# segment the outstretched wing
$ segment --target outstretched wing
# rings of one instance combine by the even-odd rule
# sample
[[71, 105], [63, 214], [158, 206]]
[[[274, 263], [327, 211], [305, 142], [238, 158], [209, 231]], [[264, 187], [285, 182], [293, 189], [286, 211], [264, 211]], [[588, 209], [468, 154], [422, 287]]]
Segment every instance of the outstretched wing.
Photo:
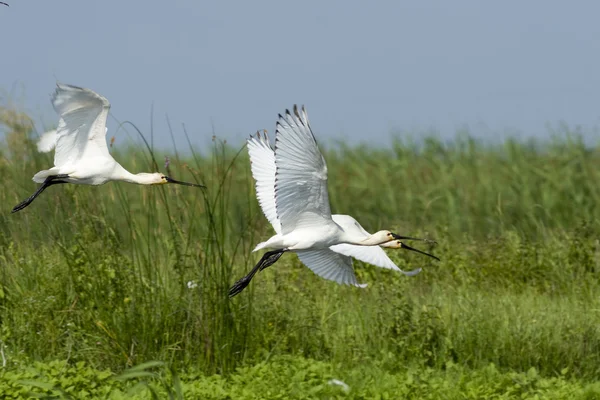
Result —
[[[57, 133], [56, 129], [55, 129], [44, 132], [40, 137], [37, 143], [37, 148], [39, 152], [45, 152], [43, 153], [49, 152], [55, 148], [57, 139]], [[107, 128], [105, 128], [105, 136], [107, 132]]]
[[363, 288], [367, 286], [366, 284], [359, 284], [356, 279], [351, 258], [334, 252], [328, 249], [323, 249], [319, 250], [304, 250], [296, 251], [300, 260], [304, 264], [316, 274], [325, 279], [331, 280], [341, 284], [351, 285]]
[[[402, 273], [408, 276], [412, 276], [421, 272], [421, 268], [410, 271], [403, 271], [390, 259], [382, 248], [378, 246], [361, 246], [346, 244], [330, 245], [330, 249], [336, 252], [382, 268], [391, 269]], [[339, 225], [343, 230], [358, 237], [362, 236], [366, 239], [370, 234], [352, 217], [348, 215], [333, 214], [332, 217], [333, 221]]]
[[41, 135], [37, 143], [37, 148], [39, 152], [48, 152], [54, 149], [56, 144], [57, 134], [57, 130], [49, 130]]
[[56, 134], [55, 166], [60, 166], [74, 162], [85, 157], [105, 156], [111, 159], [106, 142], [106, 122], [110, 105], [107, 99], [88, 89], [57, 83], [57, 88], [52, 98], [52, 103], [60, 118]]
[[306, 111], [303, 107], [300, 113], [295, 105], [292, 113], [286, 110], [285, 116], [279, 115], [276, 132], [275, 155], [276, 170], [275, 185], [275, 200], [278, 219], [281, 223], [282, 234], [286, 234], [298, 228], [321, 226], [332, 222], [327, 187], [327, 170], [326, 163], [317, 145], [316, 140], [310, 127]]
[[266, 133], [262, 134], [257, 132], [256, 137], [252, 137], [247, 140], [247, 144], [251, 165], [252, 174], [256, 182], [255, 188], [259, 204], [265, 216], [269, 221], [277, 234], [281, 234], [281, 223], [277, 217], [277, 213], [275, 201], [275, 177], [276, 173], [275, 156], [274, 151], [270, 144], [269, 139]]
[[382, 248], [378, 246], [358, 246], [346, 244], [340, 244], [329, 247], [330, 249], [337, 253], [354, 258], [363, 262], [377, 266], [382, 268], [395, 270], [408, 276], [413, 276], [421, 272], [421, 268], [409, 271], [405, 271], [401, 269], [390, 259]]

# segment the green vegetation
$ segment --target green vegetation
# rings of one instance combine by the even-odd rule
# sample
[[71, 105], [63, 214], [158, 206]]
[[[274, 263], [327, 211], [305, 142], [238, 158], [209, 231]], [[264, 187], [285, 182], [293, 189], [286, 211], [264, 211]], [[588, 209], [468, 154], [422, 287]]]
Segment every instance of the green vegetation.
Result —
[[[38, 363], [25, 371], [0, 372], [0, 393], [8, 394], [7, 398], [18, 398], [29, 393], [50, 398], [86, 399], [90, 398], [131, 399], [169, 398], [176, 399], [187, 398], [211, 400], [225, 399], [258, 400], [274, 398], [297, 399], [423, 399], [454, 398], [478, 400], [483, 398], [504, 399], [516, 398], [525, 399], [597, 399], [600, 395], [600, 384], [573, 379], [567, 379], [562, 375], [550, 378], [541, 376], [534, 368], [522, 373], [502, 372], [493, 364], [473, 370], [450, 363], [444, 369], [426, 368], [409, 368], [393, 373], [379, 367], [377, 363], [366, 366], [357, 366], [343, 371], [329, 363], [294, 356], [275, 356], [271, 360], [240, 368], [231, 374], [207, 376], [195, 373], [181, 374], [161, 368], [148, 368], [152, 365], [143, 365], [115, 377], [110, 371], [98, 371], [89, 367], [83, 362], [68, 366], [66, 362]], [[344, 383], [349, 384], [349, 388], [342, 387]]]
[[[0, 389], [13, 394], [35, 391], [58, 395], [56, 386], [75, 399], [84, 390], [97, 397], [127, 398], [129, 389], [146, 396], [179, 396], [177, 389], [191, 398], [366, 398], [600, 398], [600, 280], [600, 234], [600, 155], [567, 132], [548, 143], [509, 140], [492, 146], [461, 135], [448, 144], [429, 137], [421, 147], [403, 140], [386, 150], [340, 146], [327, 150], [332, 210], [353, 215], [370, 231], [387, 228], [402, 234], [435, 238], [439, 244], [427, 249], [441, 258], [441, 262], [400, 250], [387, 252], [402, 269], [423, 268], [423, 273], [410, 278], [356, 262], [357, 276], [370, 287], [363, 290], [340, 286], [317, 277], [290, 254], [256, 276], [249, 288], [231, 301], [226, 290], [259, 259], [252, 247], [273, 233], [256, 202], [246, 152], [214, 142], [211, 151], [180, 158], [174, 150], [169, 153], [171, 176], [208, 185], [207, 191], [171, 186], [149, 187], [112, 183], [97, 188], [71, 185], [51, 187], [27, 209], [12, 215], [9, 210], [36, 188], [29, 177], [52, 164], [51, 154], [37, 154], [29, 117], [6, 109], [0, 109], [7, 136], [0, 150], [0, 200], [5, 210], [0, 215], [0, 342], [3, 366], [0, 370]], [[132, 171], [154, 170], [150, 156], [140, 149], [114, 147], [115, 158]], [[164, 361], [164, 366], [123, 372], [149, 361]], [[352, 387], [348, 393], [326, 382], [336, 377]], [[155, 156], [162, 171], [162, 155]]]

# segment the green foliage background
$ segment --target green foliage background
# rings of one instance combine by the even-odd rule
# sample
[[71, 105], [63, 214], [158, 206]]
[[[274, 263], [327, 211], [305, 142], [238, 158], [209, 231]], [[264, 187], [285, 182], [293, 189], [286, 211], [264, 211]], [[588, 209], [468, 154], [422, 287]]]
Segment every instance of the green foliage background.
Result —
[[[256, 201], [246, 151], [213, 140], [212, 148], [200, 154], [190, 147], [184, 156], [171, 149], [169, 171], [163, 169], [163, 153], [154, 155], [160, 169], [178, 179], [202, 182], [208, 190], [172, 186], [144, 187], [116, 182], [98, 188], [70, 185], [52, 187], [23, 212], [9, 214], [12, 207], [35, 190], [31, 175], [52, 165], [52, 154], [37, 154], [29, 116], [0, 107], [6, 138], [0, 149], [0, 200], [5, 212], [0, 213], [0, 345], [2, 350], [0, 390], [16, 398], [32, 391], [52, 396], [130, 398], [135, 393], [143, 398], [186, 395], [191, 398], [470, 398], [600, 398], [600, 326], [598, 214], [600, 163], [597, 148], [584, 145], [579, 136], [565, 131], [545, 143], [508, 139], [498, 144], [485, 144], [463, 134], [446, 143], [428, 136], [421, 145], [400, 138], [388, 149], [338, 145], [325, 151], [329, 169], [329, 189], [333, 212], [352, 214], [368, 230], [390, 229], [400, 234], [435, 238], [439, 245], [427, 248], [443, 260], [439, 262], [400, 250], [387, 252], [402, 269], [424, 268], [421, 274], [410, 278], [355, 261], [358, 278], [370, 285], [364, 290], [336, 285], [317, 277], [289, 253], [274, 266], [257, 275], [249, 289], [230, 301], [227, 288], [259, 259], [252, 247], [273, 234]], [[116, 146], [110, 151], [125, 167], [135, 172], [157, 169], [147, 151]], [[349, 393], [327, 382], [335, 377], [351, 385]], [[135, 365], [159, 360], [165, 363], [135, 370]]]

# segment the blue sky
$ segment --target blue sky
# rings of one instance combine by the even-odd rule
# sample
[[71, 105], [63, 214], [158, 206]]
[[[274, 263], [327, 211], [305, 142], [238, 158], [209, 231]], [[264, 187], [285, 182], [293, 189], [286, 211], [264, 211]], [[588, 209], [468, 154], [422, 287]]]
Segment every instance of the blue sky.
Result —
[[[391, 132], [437, 131], [441, 137], [452, 137], [457, 129], [468, 126], [473, 135], [492, 138], [509, 131], [532, 136], [546, 136], [548, 124], [555, 126], [562, 121], [591, 133], [600, 123], [600, 2], [528, 1], [322, 1], [152, 1], [8, 0], [10, 7], [0, 7], [0, 36], [3, 42], [0, 63], [0, 97], [8, 95], [36, 117], [39, 129], [55, 125], [57, 121], [48, 99], [56, 80], [93, 89], [111, 100], [113, 117], [134, 122], [147, 133], [150, 127], [150, 109], [154, 105], [155, 143], [166, 146], [171, 144], [164, 115], [169, 115], [178, 143], [185, 143], [180, 124], [184, 123], [195, 143], [204, 144], [212, 132], [241, 145], [246, 136], [263, 127], [272, 132], [277, 114], [296, 103], [306, 105], [317, 138], [389, 144]], [[109, 118], [109, 137], [118, 124]], [[127, 138], [120, 132], [116, 143]]]

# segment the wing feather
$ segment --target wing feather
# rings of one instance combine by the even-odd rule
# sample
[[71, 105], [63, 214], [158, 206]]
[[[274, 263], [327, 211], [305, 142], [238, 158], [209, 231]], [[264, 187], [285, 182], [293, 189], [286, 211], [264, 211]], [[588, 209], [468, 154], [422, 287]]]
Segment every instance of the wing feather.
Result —
[[294, 105], [293, 114], [286, 110], [285, 116], [280, 115], [277, 123], [275, 153], [276, 172], [275, 183], [275, 201], [278, 219], [281, 223], [282, 234], [286, 234], [300, 227], [312, 227], [332, 223], [327, 186], [327, 167], [310, 126], [306, 111], [302, 108], [301, 114]]
[[277, 217], [277, 213], [275, 201], [275, 177], [276, 171], [274, 150], [271, 146], [266, 132], [262, 135], [257, 131], [257, 135], [247, 140], [247, 144], [251, 165], [252, 174], [256, 182], [255, 188], [259, 204], [265, 216], [269, 221], [277, 234], [281, 234], [281, 223]]
[[341, 284], [351, 285], [359, 287], [366, 287], [367, 285], [358, 283], [354, 272], [351, 258], [334, 252], [328, 249], [322, 249], [320, 250], [305, 250], [297, 251], [298, 256], [302, 263], [304, 264], [316, 274], [325, 279], [331, 280]]
[[358, 246], [346, 244], [337, 244], [339, 245], [330, 246], [330, 249], [337, 253], [354, 258], [363, 262], [387, 269], [395, 270], [408, 276], [413, 276], [421, 272], [421, 268], [409, 271], [405, 271], [399, 268], [389, 257], [381, 247], [377, 246]]
[[49, 130], [41, 135], [37, 143], [37, 148], [39, 152], [48, 152], [54, 149], [56, 144], [57, 134], [57, 130]]
[[55, 167], [73, 163], [82, 158], [98, 156], [110, 157], [106, 142], [106, 121], [110, 107], [108, 100], [91, 90], [75, 86], [57, 83], [57, 88], [52, 98], [52, 103], [60, 118], [56, 133]]

